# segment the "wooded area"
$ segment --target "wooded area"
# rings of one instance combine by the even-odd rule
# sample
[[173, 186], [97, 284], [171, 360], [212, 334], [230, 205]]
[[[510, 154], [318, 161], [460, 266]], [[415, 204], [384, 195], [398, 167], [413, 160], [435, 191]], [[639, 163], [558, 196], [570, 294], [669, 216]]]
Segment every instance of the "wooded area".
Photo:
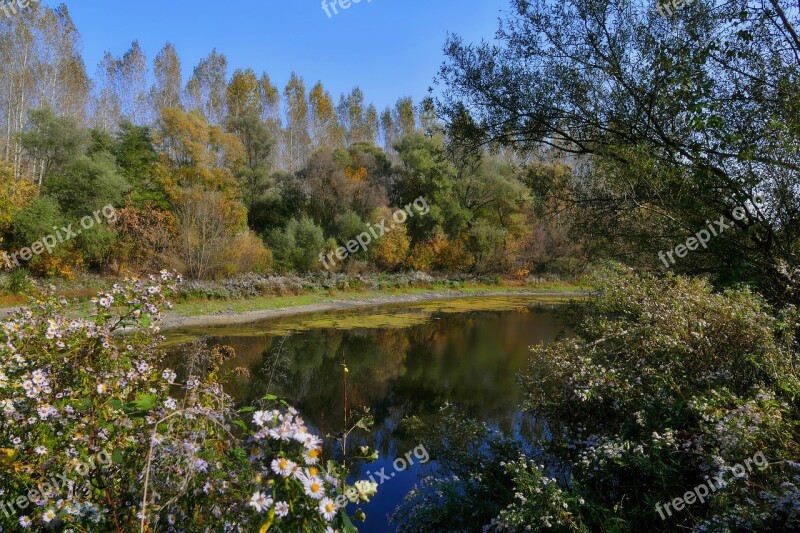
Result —
[[193, 278], [215, 278], [247, 272], [307, 272], [321, 269], [318, 254], [328, 254], [398, 208], [423, 196], [431, 206], [429, 214], [410, 221], [340, 267], [348, 272], [414, 270], [462, 273], [526, 273], [551, 269], [572, 271], [583, 263], [581, 253], [568, 239], [569, 222], [539, 183], [544, 176], [557, 185], [566, 183], [567, 167], [542, 152], [535, 158], [500, 150], [463, 150], [449, 141], [431, 101], [415, 103], [408, 97], [399, 98], [395, 106], [379, 112], [358, 87], [336, 101], [320, 81], [310, 87], [294, 73], [282, 90], [266, 74], [247, 69], [230, 70], [225, 55], [213, 49], [184, 81], [178, 50], [168, 42], [150, 63], [137, 41], [119, 58], [107, 52], [91, 78], [81, 56], [80, 35], [64, 4], [55, 9], [32, 7], [26, 16], [3, 20], [0, 56], [0, 107], [6, 126], [1, 142], [5, 160], [0, 171], [0, 234], [9, 253], [30, 245], [60, 225], [77, 220], [103, 206], [115, 205], [119, 219], [112, 225], [85, 231], [73, 242], [34, 258], [25, 266], [36, 274], [69, 276], [81, 268], [114, 275], [154, 272], [171, 267]]

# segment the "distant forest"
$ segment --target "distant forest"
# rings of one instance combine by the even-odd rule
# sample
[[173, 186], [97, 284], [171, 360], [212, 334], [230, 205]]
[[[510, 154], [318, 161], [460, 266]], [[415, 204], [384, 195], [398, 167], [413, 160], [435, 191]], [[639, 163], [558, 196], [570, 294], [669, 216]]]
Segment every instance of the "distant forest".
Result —
[[29, 10], [0, 22], [0, 116], [5, 127], [0, 139], [0, 247], [9, 252], [21, 249], [64, 225], [111, 204], [117, 211], [116, 222], [83, 232], [73, 241], [30, 259], [25, 269], [39, 275], [70, 276], [81, 269], [116, 275], [174, 268], [193, 278], [215, 278], [249, 272], [305, 272], [323, 269], [318, 256], [330, 252], [421, 196], [431, 208], [427, 214], [412, 218], [361, 253], [353, 254], [334, 268], [348, 272], [416, 270], [451, 273], [510, 273], [524, 276], [532, 272], [573, 271], [584, 263], [583, 253], [570, 237], [570, 212], [554, 193], [569, 186], [570, 166], [542, 151], [513, 152], [494, 147], [467, 148], [450, 140], [431, 100], [415, 103], [408, 97], [399, 98], [395, 106], [379, 111], [357, 86], [336, 100], [320, 81], [310, 87], [294, 72], [284, 88], [275, 85], [268, 74], [246, 69], [230, 70], [226, 56], [215, 49], [195, 66], [189, 79], [184, 81], [178, 49], [168, 42], [151, 61], [136, 41], [119, 58], [107, 51], [92, 78], [82, 57], [81, 37], [64, 4], [55, 9], [33, 4]]

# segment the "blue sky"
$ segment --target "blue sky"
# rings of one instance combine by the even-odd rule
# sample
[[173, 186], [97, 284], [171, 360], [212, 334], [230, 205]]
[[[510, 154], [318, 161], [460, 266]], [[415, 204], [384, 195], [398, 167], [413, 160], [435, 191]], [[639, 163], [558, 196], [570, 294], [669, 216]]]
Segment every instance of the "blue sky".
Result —
[[[335, 97], [357, 85], [363, 89], [367, 98], [381, 109], [401, 96], [413, 96], [416, 102], [424, 97], [443, 59], [442, 46], [449, 31], [473, 41], [493, 37], [501, 11], [509, 11], [508, 0], [365, 0], [329, 18], [321, 7], [321, 0], [194, 0], [139, 0], [134, 2], [115, 0], [64, 0], [83, 38], [85, 59], [92, 76], [105, 49], [120, 56], [138, 38], [150, 62], [167, 40], [173, 42], [178, 50], [186, 79], [197, 62], [215, 47], [228, 57], [231, 69], [251, 67], [259, 74], [265, 70], [282, 89], [293, 70], [304, 78], [308, 88], [319, 79]], [[47, 5], [56, 5], [55, 0], [44, 0]]]

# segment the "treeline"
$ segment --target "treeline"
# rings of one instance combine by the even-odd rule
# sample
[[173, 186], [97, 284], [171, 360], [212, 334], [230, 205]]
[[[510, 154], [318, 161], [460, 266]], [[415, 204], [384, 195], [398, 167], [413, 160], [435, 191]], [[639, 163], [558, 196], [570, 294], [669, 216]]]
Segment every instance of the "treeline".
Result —
[[468, 43], [454, 35], [445, 46], [449, 57], [440, 73], [440, 83], [448, 89], [436, 109], [454, 126], [449, 135], [479, 143], [498, 142], [512, 149], [524, 149], [545, 143], [576, 159], [570, 195], [564, 198], [578, 205], [576, 224], [591, 254], [601, 254], [640, 268], [711, 276], [720, 287], [749, 283], [777, 302], [800, 301], [797, 252], [800, 241], [800, 114], [796, 105], [800, 76], [800, 15], [795, 4], [786, 0], [743, 2], [700, 0], [664, 18], [652, 1], [569, 0], [565, 6], [527, 0], [513, 0], [498, 43]]
[[[423, 196], [431, 211], [413, 218], [337, 268], [355, 272], [372, 269], [526, 274], [539, 269], [570, 268], [580, 262], [580, 251], [570, 244], [568, 215], [550, 200], [550, 189], [568, 184], [569, 168], [542, 155], [523, 159], [511, 153], [463, 149], [448, 140], [429, 101], [416, 106], [411, 98], [400, 98], [395, 106], [379, 112], [357, 87], [336, 102], [320, 81], [310, 88], [294, 73], [283, 90], [249, 68], [230, 73], [226, 57], [214, 50], [196, 66], [185, 84], [177, 48], [167, 43], [152, 61], [152, 70], [137, 41], [119, 58], [107, 52], [91, 80], [81, 55], [80, 36], [63, 4], [56, 9], [34, 6], [22, 16], [4, 20], [0, 32], [0, 114], [5, 118], [0, 175], [0, 230], [6, 251], [19, 249], [106, 205], [116, 206], [116, 222], [81, 233], [75, 240], [32, 259], [25, 265], [37, 274], [69, 275], [81, 267], [118, 275], [174, 268], [194, 278], [211, 278], [245, 272], [287, 271], [304, 272], [323, 268], [318, 255], [332, 251], [403, 206]], [[561, 219], [544, 216], [550, 212], [562, 211]]]

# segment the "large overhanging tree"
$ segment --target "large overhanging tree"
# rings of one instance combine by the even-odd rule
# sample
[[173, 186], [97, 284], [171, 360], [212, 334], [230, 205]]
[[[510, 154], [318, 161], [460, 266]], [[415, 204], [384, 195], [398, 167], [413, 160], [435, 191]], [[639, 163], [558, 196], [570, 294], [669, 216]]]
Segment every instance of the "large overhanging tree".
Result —
[[[652, 267], [659, 265], [658, 250], [670, 250], [721, 217], [732, 228], [669, 268], [695, 273], [712, 272], [721, 280], [755, 279], [776, 298], [792, 297], [781, 264], [795, 268], [800, 216], [798, 197], [800, 122], [798, 88], [800, 39], [795, 28], [799, 6], [783, 0], [721, 2], [698, 0], [664, 17], [654, 2], [638, 0], [512, 0], [512, 10], [502, 21], [495, 41], [471, 45], [454, 36], [447, 43], [448, 58], [439, 75], [447, 88], [439, 104], [455, 138], [525, 147], [549, 145], [567, 154], [576, 163], [571, 198], [581, 206], [583, 234], [602, 249]], [[736, 207], [747, 209], [746, 220], [734, 216]]]

